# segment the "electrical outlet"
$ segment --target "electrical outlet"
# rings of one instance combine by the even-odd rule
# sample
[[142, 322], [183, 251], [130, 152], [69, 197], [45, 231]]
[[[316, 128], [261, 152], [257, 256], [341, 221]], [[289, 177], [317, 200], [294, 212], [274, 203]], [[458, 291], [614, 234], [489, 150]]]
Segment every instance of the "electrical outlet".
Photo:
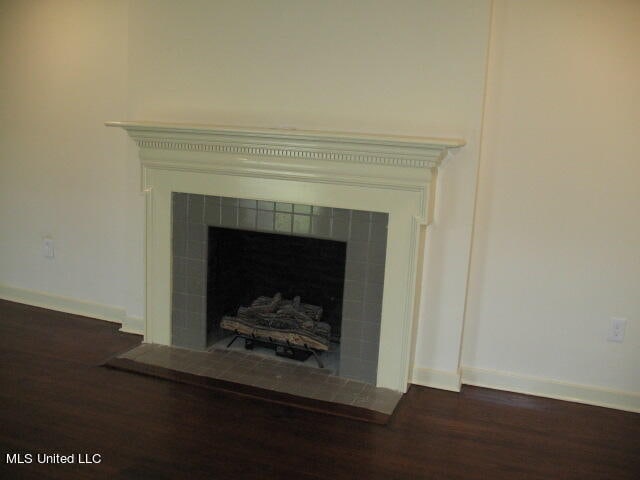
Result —
[[54, 258], [54, 243], [52, 238], [50, 237], [44, 237], [43, 240], [43, 253], [46, 258]]
[[627, 320], [626, 318], [612, 317], [611, 320], [609, 334], [607, 340], [611, 342], [623, 342], [624, 338]]

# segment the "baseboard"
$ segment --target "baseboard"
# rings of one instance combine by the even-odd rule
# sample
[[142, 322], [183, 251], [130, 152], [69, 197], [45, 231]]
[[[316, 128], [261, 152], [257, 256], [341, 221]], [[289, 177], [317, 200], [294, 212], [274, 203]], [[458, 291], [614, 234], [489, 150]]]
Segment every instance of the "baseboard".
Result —
[[[551, 398], [640, 413], [640, 393], [619, 391], [593, 386], [576, 384], [538, 377], [517, 374], [508, 372], [468, 367], [463, 367], [461, 372], [439, 370], [422, 367], [417, 367], [413, 369], [412, 383], [424, 386], [458, 392], [462, 384], [472, 385]], [[80, 315], [121, 324], [120, 331], [142, 335], [144, 331], [144, 318], [127, 316], [124, 309], [26, 289], [0, 285], [0, 299], [12, 301], [63, 312]]]
[[418, 385], [452, 391], [459, 392], [461, 387], [461, 376], [459, 372], [455, 371], [445, 371], [421, 367], [414, 367], [411, 383]]
[[640, 393], [618, 391], [599, 387], [569, 383], [545, 378], [535, 377], [507, 372], [467, 367], [462, 367], [462, 383], [464, 384], [533, 395], [562, 400], [640, 413]]
[[144, 319], [140, 317], [125, 316], [123, 320], [122, 325], [120, 329], [121, 332], [142, 335], [144, 335]]
[[57, 311], [89, 317], [116, 323], [122, 324], [121, 331], [129, 333], [143, 334], [144, 329], [144, 322], [142, 318], [127, 316], [124, 309], [52, 294], [46, 292], [42, 292], [12, 287], [5, 285], [0, 285], [0, 298], [2, 299], [44, 308]]

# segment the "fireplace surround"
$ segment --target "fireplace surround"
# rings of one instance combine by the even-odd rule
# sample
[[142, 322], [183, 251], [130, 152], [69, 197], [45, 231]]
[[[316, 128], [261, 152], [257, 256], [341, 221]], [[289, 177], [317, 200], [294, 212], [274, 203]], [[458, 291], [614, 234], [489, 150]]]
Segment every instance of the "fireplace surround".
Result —
[[465, 145], [461, 140], [337, 133], [168, 124], [149, 122], [107, 122], [108, 126], [123, 127], [137, 144], [142, 168], [143, 189], [146, 195], [146, 244], [145, 265], [146, 277], [144, 342], [171, 346], [172, 336], [172, 194], [176, 192], [189, 194], [325, 207], [388, 214], [388, 219], [376, 385], [402, 392], [406, 391], [412, 366], [420, 283], [418, 274], [425, 237], [424, 227], [431, 221], [437, 167], [450, 150]]
[[[338, 356], [339, 376], [376, 384], [387, 233], [388, 215], [384, 213], [306, 205], [173, 192], [172, 200], [172, 345], [203, 350], [226, 334], [213, 328], [223, 314], [231, 314], [230, 310], [249, 303], [260, 295], [272, 296], [279, 291], [288, 299], [300, 294], [303, 301], [321, 305], [324, 310], [322, 321], [331, 324]], [[227, 295], [228, 290], [241, 290]]]

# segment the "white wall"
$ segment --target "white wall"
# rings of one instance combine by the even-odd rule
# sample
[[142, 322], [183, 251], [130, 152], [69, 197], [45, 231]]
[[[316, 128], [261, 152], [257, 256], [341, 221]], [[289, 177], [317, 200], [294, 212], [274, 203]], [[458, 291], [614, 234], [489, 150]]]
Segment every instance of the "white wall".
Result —
[[[109, 0], [92, 2], [59, 0], [43, 1], [20, 0], [0, 2], [0, 289], [5, 296], [11, 296], [13, 289], [26, 289], [26, 299], [37, 303], [40, 298], [35, 291], [118, 308], [123, 304], [124, 237], [125, 213], [125, 141], [119, 133], [102, 127], [105, 118], [120, 118], [126, 114], [127, 22], [128, 2]], [[44, 235], [51, 235], [55, 242], [55, 260], [43, 258], [41, 243]]]
[[[532, 2], [497, 1], [492, 48], [467, 315], [465, 328], [463, 364], [468, 367], [490, 370], [487, 378], [500, 379], [500, 372], [635, 393], [637, 397], [628, 399], [640, 410], [640, 163], [640, 1], [563, 1], [551, 0]], [[624, 344], [606, 342], [610, 316], [629, 318]]]

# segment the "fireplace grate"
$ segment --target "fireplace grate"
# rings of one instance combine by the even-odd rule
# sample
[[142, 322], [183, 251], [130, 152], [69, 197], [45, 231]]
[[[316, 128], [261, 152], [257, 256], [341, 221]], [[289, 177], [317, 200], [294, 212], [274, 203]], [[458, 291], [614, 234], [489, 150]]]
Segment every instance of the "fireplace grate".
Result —
[[320, 369], [325, 367], [320, 357], [318, 352], [306, 345], [294, 345], [288, 342], [279, 342], [271, 338], [265, 340], [244, 334], [242, 334], [236, 331], [234, 336], [227, 346], [228, 349], [239, 337], [245, 340], [245, 349], [252, 350], [256, 344], [275, 350], [276, 355], [303, 362], [307, 360], [312, 354]]

